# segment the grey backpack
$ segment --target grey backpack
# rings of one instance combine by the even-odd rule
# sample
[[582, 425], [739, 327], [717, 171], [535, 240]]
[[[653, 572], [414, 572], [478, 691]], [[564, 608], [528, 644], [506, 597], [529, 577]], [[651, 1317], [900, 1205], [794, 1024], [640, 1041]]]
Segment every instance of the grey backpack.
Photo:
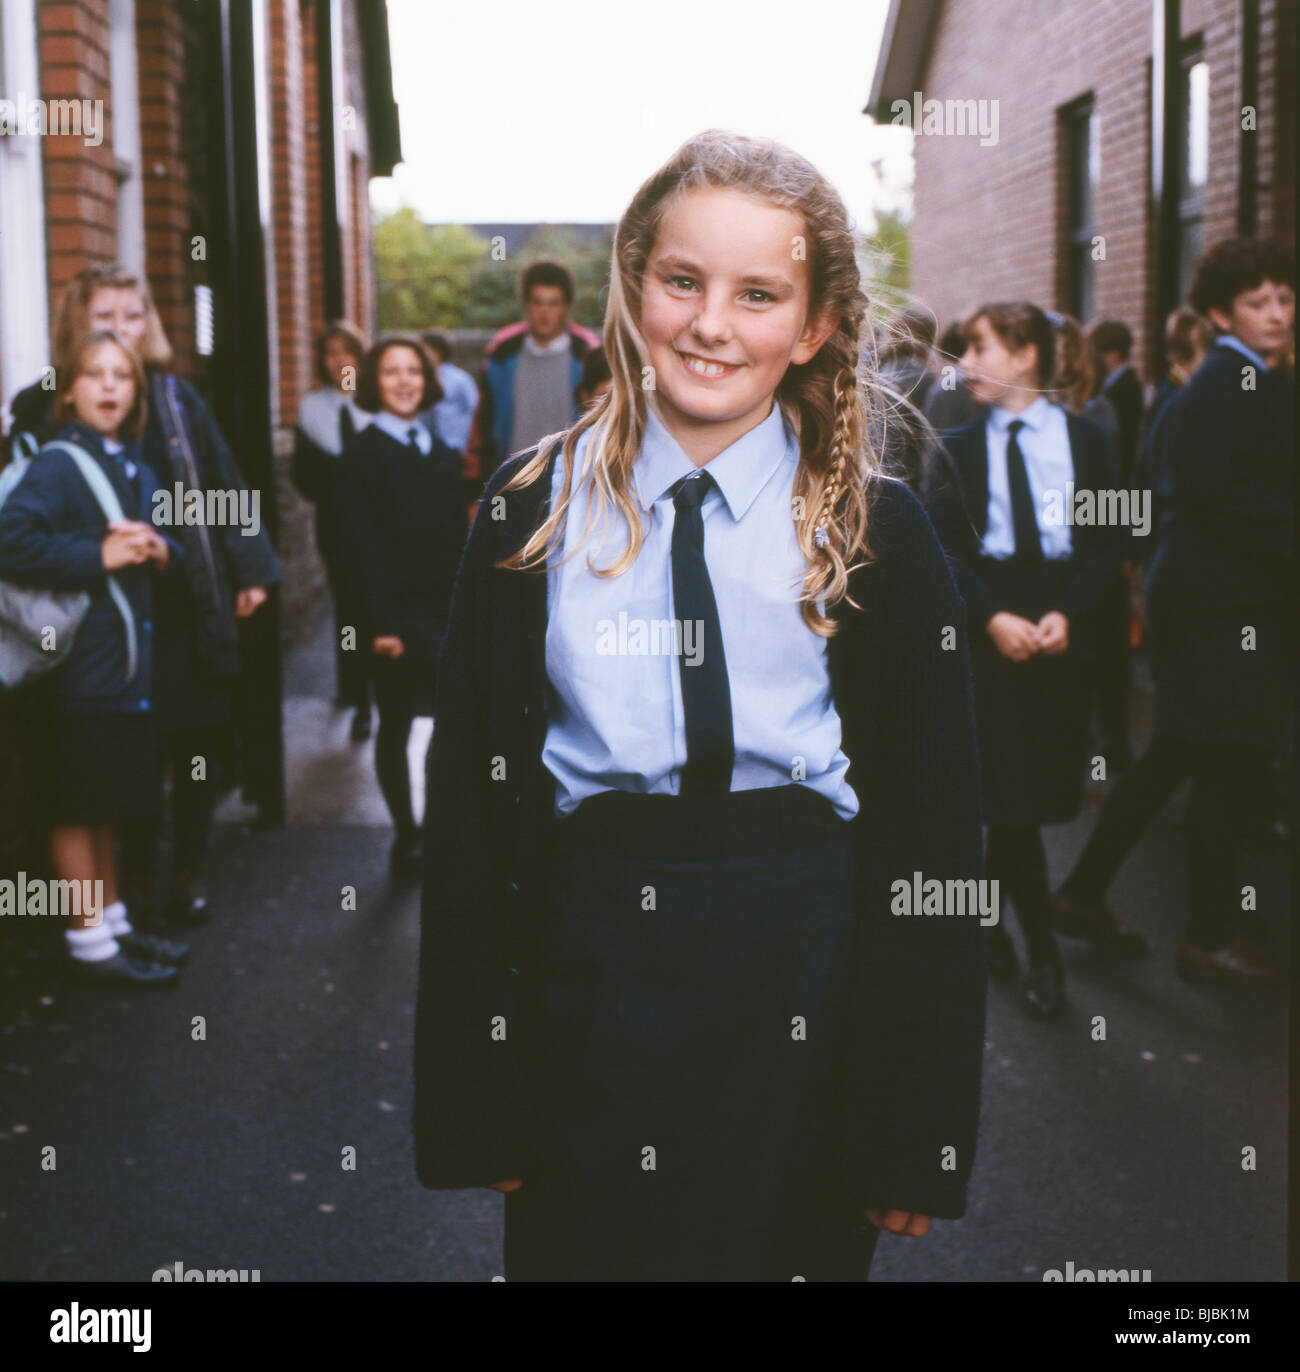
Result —
[[[90, 593], [82, 590], [62, 591], [22, 586], [0, 579], [0, 689], [11, 690], [46, 674], [66, 658], [91, 601]], [[95, 460], [80, 446], [63, 440], [46, 444], [46, 449], [59, 449], [72, 458], [110, 524], [125, 518], [115, 491]], [[0, 475], [0, 508], [25, 475], [35, 451], [35, 442], [26, 433], [16, 435], [13, 446], [14, 458]], [[137, 668], [137, 647], [135, 623], [128, 600], [115, 576], [106, 576], [109, 593], [123, 621], [126, 636], [128, 681], [134, 678]]]

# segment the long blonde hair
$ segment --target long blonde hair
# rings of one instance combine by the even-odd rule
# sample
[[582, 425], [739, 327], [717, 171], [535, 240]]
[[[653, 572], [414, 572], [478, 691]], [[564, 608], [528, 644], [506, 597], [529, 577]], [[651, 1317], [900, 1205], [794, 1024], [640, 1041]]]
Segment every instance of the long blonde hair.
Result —
[[824, 596], [828, 608], [848, 596], [848, 573], [873, 560], [867, 541], [871, 489], [883, 476], [873, 443], [879, 406], [869, 330], [863, 328], [869, 300], [862, 289], [853, 233], [840, 195], [806, 159], [774, 141], [709, 130], [687, 141], [636, 193], [618, 225], [613, 250], [603, 341], [613, 379], [609, 390], [565, 434], [547, 436], [535, 456], [501, 488], [503, 493], [530, 485], [544, 475], [557, 439], [563, 438], [563, 492], [554, 509], [520, 549], [495, 565], [512, 570], [543, 572], [572, 502], [575, 452], [580, 435], [595, 428], [585, 459], [592, 487], [584, 540], [595, 516], [616, 507], [629, 527], [628, 547], [611, 567], [590, 569], [599, 576], [619, 576], [633, 564], [645, 539], [641, 511], [631, 491], [631, 474], [645, 434], [646, 402], [641, 388], [650, 355], [638, 326], [644, 274], [663, 216], [673, 199], [700, 187], [736, 189], [799, 215], [804, 221], [810, 284], [809, 319], [825, 311], [839, 316], [835, 330], [808, 363], [790, 366], [776, 389], [777, 402], [799, 440], [800, 454], [794, 484], [797, 537], [807, 565], [800, 596], [803, 618], [815, 632], [830, 637], [837, 631], [835, 621], [818, 613], [817, 600]]
[[171, 370], [173, 355], [146, 280], [120, 264], [112, 263], [84, 269], [67, 283], [58, 301], [52, 330], [53, 360], [57, 369], [64, 366], [78, 342], [92, 327], [89, 317], [90, 302], [96, 291], [102, 289], [129, 289], [139, 294], [147, 319], [146, 330], [137, 351], [144, 365]]

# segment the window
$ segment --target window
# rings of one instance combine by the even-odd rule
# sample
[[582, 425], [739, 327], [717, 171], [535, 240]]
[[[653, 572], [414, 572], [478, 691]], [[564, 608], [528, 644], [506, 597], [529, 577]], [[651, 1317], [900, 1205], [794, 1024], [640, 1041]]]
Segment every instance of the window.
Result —
[[1095, 213], [1100, 166], [1100, 152], [1097, 121], [1093, 99], [1089, 95], [1062, 110], [1066, 183], [1065, 293], [1067, 310], [1082, 322], [1090, 321], [1095, 311], [1096, 286], [1092, 243], [1096, 233]]
[[142, 276], [145, 271], [145, 246], [137, 70], [135, 0], [110, 0], [110, 67], [114, 168], [117, 185], [117, 257], [122, 264]]
[[1201, 39], [1197, 37], [1184, 44], [1180, 62], [1180, 75], [1177, 95], [1180, 138], [1178, 177], [1178, 278], [1179, 300], [1185, 300], [1189, 292], [1196, 264], [1204, 249], [1204, 195], [1208, 166], [1209, 110], [1209, 71], [1203, 56]]

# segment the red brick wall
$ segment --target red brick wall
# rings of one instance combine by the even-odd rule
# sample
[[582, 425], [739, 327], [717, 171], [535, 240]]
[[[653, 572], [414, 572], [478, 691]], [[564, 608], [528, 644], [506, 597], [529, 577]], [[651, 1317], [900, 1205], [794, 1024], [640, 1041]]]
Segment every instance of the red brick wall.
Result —
[[[915, 212], [912, 232], [913, 290], [939, 317], [941, 327], [984, 299], [1018, 297], [1064, 309], [1064, 281], [1061, 264], [1065, 200], [1058, 118], [1059, 108], [1090, 92], [1094, 97], [1101, 151], [1095, 224], [1105, 239], [1106, 259], [1096, 264], [1097, 314], [1122, 318], [1134, 329], [1140, 366], [1153, 310], [1153, 233], [1149, 210], [1151, 0], [1096, 0], [1086, 5], [1047, 5], [1038, 0], [999, 0], [996, 25], [984, 0], [945, 0], [920, 85], [923, 98], [999, 101], [998, 142], [982, 148], [977, 136], [918, 135], [915, 139]], [[1236, 0], [1184, 0], [1183, 35], [1202, 34], [1210, 82], [1210, 137], [1204, 232], [1207, 245], [1236, 231], [1240, 103]], [[1264, 0], [1261, 9], [1261, 119], [1273, 123], [1271, 92], [1274, 81], [1275, 0]], [[1265, 181], [1273, 166], [1271, 139], [1261, 143], [1260, 179]], [[1261, 231], [1268, 231], [1275, 217], [1261, 197]]]
[[310, 359], [308, 263], [305, 250], [308, 225], [307, 204], [307, 144], [305, 124], [312, 115], [305, 102], [303, 50], [303, 12], [298, 0], [276, 0], [269, 6], [271, 103], [272, 107], [273, 209], [276, 297], [272, 319], [279, 362], [279, 408], [282, 425], [293, 423], [302, 394], [309, 388]]
[[108, 0], [63, 0], [39, 6], [39, 53], [42, 97], [51, 100], [91, 99], [104, 102], [103, 138], [98, 147], [88, 147], [81, 136], [49, 136], [42, 140], [46, 204], [45, 226], [51, 313], [64, 285], [85, 267], [110, 262], [116, 257], [116, 185], [112, 147]]
[[193, 303], [189, 295], [188, 261], [191, 250], [190, 171], [184, 155], [181, 92], [185, 77], [185, 48], [181, 0], [136, 0], [136, 25], [140, 103], [140, 126], [144, 209], [146, 270], [159, 313], [176, 357], [176, 370], [189, 376], [194, 358]]
[[319, 95], [315, 0], [304, 0], [302, 7], [303, 95], [306, 221], [305, 230], [307, 234], [308, 312], [313, 337], [325, 322], [323, 242], [323, 226], [321, 212], [321, 129], [319, 117]]

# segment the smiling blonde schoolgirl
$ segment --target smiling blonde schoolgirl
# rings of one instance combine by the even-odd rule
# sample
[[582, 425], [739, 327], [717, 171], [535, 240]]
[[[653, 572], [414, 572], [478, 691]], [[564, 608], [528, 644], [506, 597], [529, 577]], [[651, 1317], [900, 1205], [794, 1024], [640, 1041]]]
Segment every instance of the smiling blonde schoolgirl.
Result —
[[616, 231], [605, 336], [612, 387], [562, 438], [505, 462], [489, 483], [461, 564], [440, 665], [429, 799], [415, 1070], [417, 1175], [428, 1188], [488, 1186], [505, 1192], [507, 1280], [865, 1280], [879, 1228], [923, 1236], [932, 1217], [963, 1214], [978, 1114], [985, 976], [978, 921], [897, 912], [897, 889], [914, 876], [975, 881], [981, 868], [979, 795], [963, 607], [928, 518], [904, 484], [880, 477], [865, 437], [874, 396], [853, 234], [839, 195], [805, 159], [775, 143], [711, 131], [690, 140], [639, 189]]

